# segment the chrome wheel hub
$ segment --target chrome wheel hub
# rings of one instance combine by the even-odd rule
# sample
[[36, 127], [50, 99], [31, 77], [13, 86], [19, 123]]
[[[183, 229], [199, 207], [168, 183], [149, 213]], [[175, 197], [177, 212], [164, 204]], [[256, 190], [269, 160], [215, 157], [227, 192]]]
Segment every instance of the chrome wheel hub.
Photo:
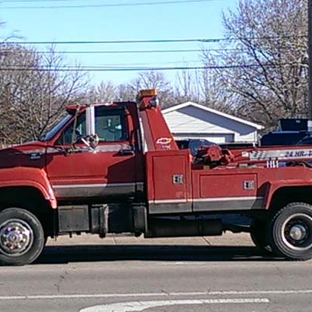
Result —
[[307, 214], [299, 213], [293, 215], [286, 220], [285, 221], [282, 228], [282, 238], [285, 244], [289, 247], [294, 250], [302, 251], [304, 250], [308, 250], [312, 248], [312, 217]]
[[30, 226], [25, 222], [21, 220], [16, 219], [12, 219], [0, 224], [0, 251], [5, 254], [11, 256], [19, 256], [26, 253], [31, 247], [33, 242], [34, 237], [33, 232]]
[[305, 238], [307, 231], [303, 225], [299, 224], [298, 224], [291, 227], [290, 230], [289, 234], [291, 238], [297, 241], [299, 241]]

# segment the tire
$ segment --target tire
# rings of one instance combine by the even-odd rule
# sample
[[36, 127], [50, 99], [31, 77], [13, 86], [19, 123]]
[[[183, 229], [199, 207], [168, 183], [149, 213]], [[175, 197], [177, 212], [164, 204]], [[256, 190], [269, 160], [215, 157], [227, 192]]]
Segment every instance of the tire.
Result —
[[290, 203], [282, 209], [278, 211], [270, 223], [268, 237], [269, 238], [271, 247], [276, 254], [290, 260], [307, 260], [312, 258], [312, 206], [305, 203]]
[[270, 248], [269, 242], [267, 238], [267, 222], [262, 220], [256, 219], [254, 219], [251, 224], [250, 231], [251, 240], [252, 240], [256, 247], [263, 251], [270, 252], [272, 251], [271, 246]]
[[28, 211], [20, 208], [10, 208], [3, 210], [0, 214], [0, 264], [5, 265], [24, 265], [29, 264], [35, 261], [41, 253], [43, 249], [45, 240], [44, 236], [44, 232], [41, 224], [37, 217]]

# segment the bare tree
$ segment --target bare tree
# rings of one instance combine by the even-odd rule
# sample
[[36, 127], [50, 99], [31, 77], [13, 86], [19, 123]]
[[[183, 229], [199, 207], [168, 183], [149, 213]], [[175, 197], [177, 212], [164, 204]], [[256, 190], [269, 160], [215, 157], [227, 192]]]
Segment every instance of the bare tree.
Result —
[[176, 101], [176, 103], [182, 103], [187, 101], [191, 101], [198, 102], [201, 100], [201, 96], [200, 83], [199, 76], [200, 78], [201, 73], [197, 71], [193, 71], [186, 69], [181, 72], [178, 73], [176, 77], [176, 83], [174, 91], [174, 97]]
[[167, 107], [173, 104], [176, 104], [173, 94], [173, 89], [169, 81], [168, 82], [163, 73], [154, 71], [149, 71], [151, 72], [146, 72], [139, 74], [140, 75], [129, 84], [129, 85], [135, 93], [142, 89], [153, 89], [153, 88], [157, 89], [162, 107]]
[[[269, 127], [274, 125], [277, 119], [283, 117], [295, 117], [306, 116], [307, 112], [307, 9], [307, 0], [239, 0], [237, 10], [226, 13], [223, 18], [226, 34], [229, 40], [221, 45], [222, 51], [218, 56], [214, 56], [214, 66], [218, 69], [214, 70], [222, 83], [223, 92], [230, 104], [236, 107], [238, 115], [257, 122], [261, 122]], [[205, 64], [209, 63], [212, 54], [207, 50], [202, 53]]]
[[121, 84], [117, 86], [115, 90], [117, 99], [121, 101], [133, 101], [136, 99], [137, 93], [135, 89], [129, 84]]
[[116, 87], [111, 83], [113, 82], [106, 82], [102, 81], [99, 85], [95, 86], [91, 86], [87, 92], [86, 93], [86, 97], [89, 102], [98, 103], [105, 103], [113, 101], [116, 99]]
[[[229, 105], [230, 103], [227, 99], [228, 95], [224, 92], [222, 83], [221, 78], [214, 69], [208, 69], [209, 68], [202, 70], [190, 70], [186, 69], [177, 75], [177, 82], [176, 87], [174, 92], [174, 96], [176, 103], [182, 103], [188, 101], [192, 101], [214, 109], [228, 113], [232, 113], [232, 109]], [[205, 64], [208, 65], [208, 59], [211, 66], [214, 59], [209, 60], [209, 56], [206, 54]]]
[[5, 44], [0, 45], [0, 65], [1, 69], [0, 86], [0, 94], [4, 94], [3, 100], [0, 103], [0, 112], [6, 122], [3, 122], [0, 131], [2, 137], [5, 137], [7, 142], [15, 142], [21, 139], [27, 140], [39, 138], [51, 125], [57, 121], [64, 112], [64, 107], [69, 101], [77, 100], [82, 89], [86, 87], [86, 76], [77, 69], [73, 70], [64, 68], [64, 61], [63, 57], [55, 53], [53, 47], [47, 53], [41, 54], [32, 49], [25, 48], [17, 45]]
[[135, 101], [137, 93], [134, 89], [130, 84], [121, 84], [116, 86], [111, 82], [106, 82], [102, 81], [97, 85], [91, 85], [85, 94], [86, 101], [92, 103], [106, 103], [114, 101]]

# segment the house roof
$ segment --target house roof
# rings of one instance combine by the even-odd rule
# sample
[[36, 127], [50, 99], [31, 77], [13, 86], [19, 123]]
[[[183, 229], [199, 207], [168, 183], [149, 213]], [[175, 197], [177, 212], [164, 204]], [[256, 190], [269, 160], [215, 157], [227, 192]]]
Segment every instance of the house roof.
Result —
[[247, 125], [254, 128], [258, 130], [264, 129], [264, 127], [263, 126], [243, 119], [224, 113], [219, 111], [199, 104], [189, 101], [184, 103], [173, 106], [169, 108], [163, 109], [162, 112], [164, 115], [171, 112], [180, 110], [181, 109], [190, 106], [192, 106], [207, 112], [218, 115], [225, 118]]

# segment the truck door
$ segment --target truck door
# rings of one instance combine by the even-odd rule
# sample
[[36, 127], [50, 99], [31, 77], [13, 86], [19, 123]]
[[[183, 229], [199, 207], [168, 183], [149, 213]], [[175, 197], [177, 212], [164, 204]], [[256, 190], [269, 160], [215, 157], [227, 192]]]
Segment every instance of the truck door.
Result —
[[99, 143], [96, 149], [92, 150], [83, 143], [78, 140], [73, 151], [70, 150], [73, 133], [73, 128], [75, 127], [74, 135], [77, 137], [84, 136], [86, 132], [86, 120], [85, 113], [81, 114], [78, 118], [65, 128], [56, 140], [52, 148], [48, 148], [47, 153], [47, 173], [59, 199], [82, 198], [93, 198], [106, 196], [113, 197], [118, 197], [122, 195], [129, 196], [142, 188], [142, 169], [138, 168], [138, 160], [141, 156], [139, 151], [135, 149], [135, 145], [133, 141], [133, 125], [130, 115], [124, 106], [97, 106], [95, 109], [95, 127], [96, 133], [99, 137]]

